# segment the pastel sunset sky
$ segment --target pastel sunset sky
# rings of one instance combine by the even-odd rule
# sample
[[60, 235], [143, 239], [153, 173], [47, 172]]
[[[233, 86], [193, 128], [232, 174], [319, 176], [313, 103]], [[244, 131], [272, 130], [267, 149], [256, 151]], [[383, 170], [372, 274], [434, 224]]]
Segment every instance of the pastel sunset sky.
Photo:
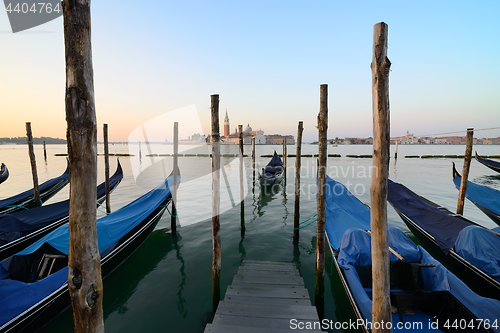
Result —
[[[103, 122], [110, 124], [110, 141], [126, 141], [133, 130], [149, 120], [176, 109], [194, 105], [203, 129], [206, 135], [210, 129], [210, 94], [219, 94], [221, 123], [227, 108], [232, 130], [239, 124], [249, 125], [268, 134], [296, 134], [298, 120], [304, 121], [304, 142], [317, 140], [316, 120], [319, 109], [319, 85], [325, 83], [329, 85], [329, 137], [367, 137], [372, 135], [371, 68], [374, 23], [385, 22], [389, 27], [389, 58], [392, 63], [390, 77], [391, 136], [401, 136], [408, 130], [417, 135], [459, 131], [472, 127], [479, 128], [500, 127], [500, 0], [468, 1], [400, 1], [153, 1], [140, 1], [92, 1], [92, 41], [96, 108], [100, 140]], [[5, 10], [0, 10], [1, 75], [0, 84], [0, 137], [25, 136], [25, 121], [31, 121], [34, 135], [64, 138], [66, 127], [64, 106], [65, 76], [63, 17], [31, 29], [13, 34]], [[189, 119], [180, 121], [181, 135], [193, 134]], [[476, 133], [475, 137], [498, 137], [499, 129]]]

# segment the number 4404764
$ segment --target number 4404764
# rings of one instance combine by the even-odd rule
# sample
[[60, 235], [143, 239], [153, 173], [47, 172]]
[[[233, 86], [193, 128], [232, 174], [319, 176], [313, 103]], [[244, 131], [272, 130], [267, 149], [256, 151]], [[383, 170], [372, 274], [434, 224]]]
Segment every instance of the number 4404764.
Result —
[[62, 10], [59, 2], [53, 7], [51, 3], [33, 3], [30, 7], [30, 4], [26, 3], [8, 3], [6, 10], [9, 13], [15, 12], [16, 13], [33, 13], [38, 14], [45, 13], [49, 14], [53, 12], [60, 13]]
[[465, 328], [478, 329], [483, 328], [488, 329], [493, 328], [498, 329], [499, 325], [498, 326], [497, 320], [491, 321], [487, 319], [483, 320], [484, 319], [473, 319], [468, 321], [465, 319], [460, 319], [450, 320], [448, 319], [443, 326], [448, 329], [454, 328], [455, 329], [467, 329]]

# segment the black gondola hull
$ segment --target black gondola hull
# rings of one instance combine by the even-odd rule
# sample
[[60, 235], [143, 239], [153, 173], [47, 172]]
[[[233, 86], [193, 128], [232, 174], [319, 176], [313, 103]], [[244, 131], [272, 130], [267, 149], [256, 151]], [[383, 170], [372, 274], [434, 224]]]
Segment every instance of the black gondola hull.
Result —
[[500, 173], [500, 163], [495, 161], [489, 160], [479, 156], [476, 151], [475, 156], [476, 160], [480, 163], [484, 165], [492, 170], [496, 171], [496, 172]]
[[2, 162], [0, 170], [0, 184], [7, 180], [9, 176], [9, 172], [6, 166]]

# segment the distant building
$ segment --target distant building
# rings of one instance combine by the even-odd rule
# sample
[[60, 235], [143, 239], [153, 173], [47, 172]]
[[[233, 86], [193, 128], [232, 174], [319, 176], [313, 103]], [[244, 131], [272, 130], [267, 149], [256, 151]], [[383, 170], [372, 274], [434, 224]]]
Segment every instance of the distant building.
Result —
[[228, 115], [227, 110], [226, 108], [226, 114], [224, 120], [224, 137], [225, 137], [229, 136], [230, 132], [230, 127]]
[[286, 140], [286, 144], [289, 145], [294, 145], [295, 143], [294, 136], [292, 135], [287, 135], [283, 136], [283, 135], [274, 134], [272, 135], [266, 135], [266, 143], [269, 144], [283, 144], [283, 141]]
[[[244, 144], [252, 144], [252, 139], [255, 138], [255, 144], [266, 144], [266, 139], [263, 130], [253, 131], [248, 123], [246, 128], [242, 134]], [[226, 109], [226, 114], [224, 120], [224, 135], [221, 139], [222, 143], [231, 144], [238, 144], [239, 142], [238, 128], [235, 129], [234, 133], [230, 134], [230, 126], [228, 114]]]
[[418, 137], [415, 137], [411, 132], [410, 134], [408, 130], [405, 135], [402, 137], [401, 138], [401, 144], [418, 144], [419, 142], [419, 141]]

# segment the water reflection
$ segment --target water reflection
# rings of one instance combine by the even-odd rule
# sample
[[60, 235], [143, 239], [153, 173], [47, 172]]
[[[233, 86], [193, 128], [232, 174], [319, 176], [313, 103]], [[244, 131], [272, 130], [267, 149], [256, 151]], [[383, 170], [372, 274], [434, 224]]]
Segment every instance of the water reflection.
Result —
[[477, 183], [478, 184], [488, 186], [498, 190], [500, 190], [500, 175], [484, 175], [474, 179], [473, 182]]
[[283, 198], [282, 200], [282, 204], [284, 208], [283, 225], [286, 226], [286, 222], [289, 214], [288, 209], [286, 203], [287, 205], [287, 199], [286, 186], [287, 185], [283, 186], [282, 194]]
[[264, 208], [269, 205], [271, 201], [275, 200], [278, 196], [283, 190], [283, 186], [279, 183], [271, 186], [260, 187], [259, 199], [257, 205], [257, 207], [256, 218], [261, 217], [263, 216], [265, 212]]
[[157, 268], [158, 264], [165, 258], [170, 251], [174, 249], [178, 250], [177, 240], [175, 244], [172, 235], [165, 230], [155, 230], [135, 253], [126, 262], [104, 281], [104, 287], [105, 295], [103, 307], [105, 321], [109, 315], [115, 312], [122, 314], [128, 312], [127, 302], [134, 293], [142, 279]]

